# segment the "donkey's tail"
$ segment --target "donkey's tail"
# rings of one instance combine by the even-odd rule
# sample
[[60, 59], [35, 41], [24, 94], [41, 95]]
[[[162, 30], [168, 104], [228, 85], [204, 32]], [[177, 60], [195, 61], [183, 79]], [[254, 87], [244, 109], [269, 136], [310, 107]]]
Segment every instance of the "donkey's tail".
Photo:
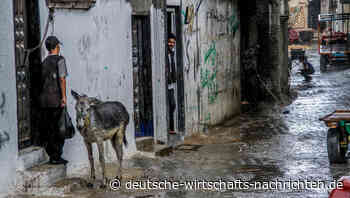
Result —
[[125, 145], [126, 147], [128, 144], [125, 133], [124, 135], [123, 141]]
[[125, 146], [129, 145], [128, 144], [126, 137], [126, 128], [128, 124], [129, 120], [128, 120], [122, 124], [123, 126], [122, 125], [123, 129], [123, 141]]

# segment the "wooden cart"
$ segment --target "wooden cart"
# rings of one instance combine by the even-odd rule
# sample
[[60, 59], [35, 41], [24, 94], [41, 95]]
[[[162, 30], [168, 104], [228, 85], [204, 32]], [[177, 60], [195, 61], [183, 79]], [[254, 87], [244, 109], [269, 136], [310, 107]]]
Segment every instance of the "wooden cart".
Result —
[[319, 119], [320, 121], [324, 121], [325, 123], [329, 129], [327, 135], [327, 146], [328, 156], [330, 163], [342, 163], [346, 162], [346, 154], [348, 150], [348, 146], [350, 135], [350, 110], [337, 110], [332, 113], [325, 116]]

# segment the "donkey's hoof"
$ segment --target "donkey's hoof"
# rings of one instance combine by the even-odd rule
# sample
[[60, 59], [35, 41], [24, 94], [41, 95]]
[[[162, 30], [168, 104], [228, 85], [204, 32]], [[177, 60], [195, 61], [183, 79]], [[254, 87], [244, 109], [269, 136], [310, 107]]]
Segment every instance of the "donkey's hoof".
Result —
[[105, 184], [101, 184], [100, 187], [102, 189], [104, 189], [108, 186]]
[[88, 188], [93, 188], [94, 184], [93, 186], [93, 183], [88, 182], [87, 185]]

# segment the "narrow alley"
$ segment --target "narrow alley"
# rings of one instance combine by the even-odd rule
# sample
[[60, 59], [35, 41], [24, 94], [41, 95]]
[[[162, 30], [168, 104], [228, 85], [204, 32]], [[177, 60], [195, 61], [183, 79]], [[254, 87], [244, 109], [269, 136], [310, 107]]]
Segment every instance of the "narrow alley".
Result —
[[[251, 198], [295, 198], [299, 197], [322, 198], [333, 198], [331, 192], [335, 192], [342, 187], [341, 177], [350, 175], [350, 154], [347, 150], [350, 140], [350, 0], [168, 0], [5, 0], [0, 8], [0, 198]], [[320, 119], [336, 110], [348, 110], [343, 117], [333, 117], [328, 126]]]
[[[210, 130], [206, 137], [192, 137], [185, 140], [185, 144], [177, 148], [168, 156], [156, 158], [150, 158], [137, 155], [125, 162], [126, 179], [130, 175], [132, 179], [145, 178], [156, 180], [168, 179], [174, 181], [204, 180], [209, 181], [232, 181], [237, 180], [253, 182], [284, 181], [322, 181], [328, 184], [342, 176], [347, 175], [350, 171], [350, 164], [338, 164], [330, 165], [328, 161], [326, 140], [327, 134], [327, 127], [318, 119], [336, 109], [345, 109], [349, 107], [350, 95], [348, 87], [350, 83], [350, 69], [345, 67], [334, 67], [322, 74], [319, 69], [319, 56], [315, 47], [306, 52], [316, 71], [309, 82], [303, 80], [303, 77], [297, 74], [297, 65], [292, 66], [291, 87], [297, 92], [298, 96], [290, 105], [284, 107], [264, 105], [260, 106], [257, 110], [246, 113]], [[85, 198], [102, 197], [106, 198], [113, 197], [133, 197], [137, 198], [152, 197], [199, 197], [230, 197], [234, 198], [245, 197], [327, 197], [331, 189], [281, 189], [277, 190], [257, 189], [252, 188], [215, 191], [204, 191], [184, 189], [169, 191], [131, 191], [122, 186], [118, 191], [87, 188], [83, 180], [75, 181], [76, 187], [70, 192], [65, 194], [66, 197], [80, 197]], [[67, 183], [74, 183], [74, 179], [67, 179]]]

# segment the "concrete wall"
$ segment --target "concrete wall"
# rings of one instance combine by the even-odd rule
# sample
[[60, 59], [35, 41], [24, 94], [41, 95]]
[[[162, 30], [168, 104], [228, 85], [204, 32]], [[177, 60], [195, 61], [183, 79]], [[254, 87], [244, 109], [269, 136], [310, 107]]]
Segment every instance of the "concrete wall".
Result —
[[166, 143], [168, 142], [167, 129], [168, 128], [167, 121], [167, 106], [166, 93], [165, 66], [165, 42], [165, 18], [163, 10], [152, 5], [151, 10], [151, 32], [152, 54], [152, 80], [153, 102], [153, 111], [154, 137], [154, 141], [159, 140]]
[[[74, 108], [75, 102], [73, 98], [70, 94], [71, 89], [89, 96], [93, 96], [105, 101], [109, 101], [116, 100], [122, 102], [126, 107], [130, 115], [130, 122], [127, 128], [127, 139], [129, 144], [125, 151], [126, 157], [136, 152], [134, 132], [133, 109], [133, 89], [131, 35], [131, 16], [132, 10], [130, 4], [124, 0], [97, 0], [95, 6], [88, 10], [56, 9], [54, 19], [54, 33], [63, 43], [62, 54], [66, 59], [69, 75], [67, 79], [68, 106], [69, 112], [74, 121], [76, 114]], [[70, 161], [68, 168], [68, 174], [88, 165], [88, 156], [81, 136], [78, 132], [73, 139], [66, 141], [63, 157]], [[44, 1], [40, 1], [40, 7], [41, 29], [43, 30], [45, 25], [48, 12]], [[106, 141], [107, 147], [105, 150], [108, 161], [117, 159], [109, 141]], [[98, 160], [97, 149], [95, 144], [94, 146], [95, 160]], [[46, 56], [46, 51], [43, 47], [42, 52], [42, 57]], [[51, 33], [51, 26], [48, 32]]]
[[17, 114], [16, 83], [15, 68], [14, 45], [13, 9], [12, 1], [5, 1], [0, 4], [0, 11], [1, 15], [0, 20], [0, 93], [0, 171], [1, 169], [0, 178], [0, 197], [2, 197], [15, 186], [16, 165], [18, 149], [17, 132]]
[[194, 9], [194, 16], [189, 19], [190, 23], [183, 26], [184, 66], [186, 129], [188, 134], [194, 132], [202, 131], [209, 125], [213, 125], [221, 122], [232, 115], [239, 113], [240, 103], [240, 42], [239, 15], [237, 1], [223, 0], [218, 0], [206, 1], [202, 0], [194, 2], [187, 0], [182, 0], [182, 11], [185, 12], [187, 6]]

